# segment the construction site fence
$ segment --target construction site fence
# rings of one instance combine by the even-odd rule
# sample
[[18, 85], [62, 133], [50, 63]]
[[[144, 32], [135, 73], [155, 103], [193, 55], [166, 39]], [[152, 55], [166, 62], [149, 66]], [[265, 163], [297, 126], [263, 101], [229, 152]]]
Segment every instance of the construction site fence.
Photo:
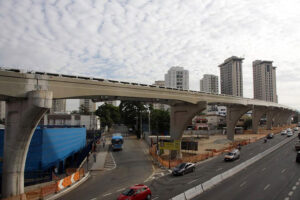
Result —
[[71, 186], [73, 183], [77, 182], [84, 177], [84, 171], [83, 167], [78, 169], [68, 169], [68, 176], [62, 179], [53, 182], [48, 184], [48, 185], [37, 188], [24, 193], [24, 194], [14, 196], [6, 198], [3, 198], [3, 200], [37, 200], [44, 199], [49, 195], [54, 194], [62, 190], [67, 187]]
[[[194, 163], [202, 161], [207, 159], [211, 157], [217, 156], [224, 153], [228, 152], [238, 147], [238, 146], [242, 146], [255, 142], [260, 139], [265, 137], [268, 133], [272, 133], [277, 134], [286, 129], [290, 127], [294, 127], [297, 125], [287, 125], [285, 126], [279, 127], [275, 127], [274, 126], [272, 130], [259, 130], [259, 135], [258, 133], [256, 137], [250, 139], [246, 139], [232, 142], [228, 146], [221, 149], [210, 149], [207, 153], [197, 154], [198, 155], [184, 156], [183, 158], [179, 159], [173, 159], [171, 160], [160, 157], [162, 156], [157, 155], [157, 149], [156, 145], [153, 145], [153, 146], [149, 148], [149, 152], [152, 157], [156, 161], [161, 165], [167, 168], [172, 168], [183, 162], [192, 162]], [[251, 132], [252, 134], [252, 129]]]

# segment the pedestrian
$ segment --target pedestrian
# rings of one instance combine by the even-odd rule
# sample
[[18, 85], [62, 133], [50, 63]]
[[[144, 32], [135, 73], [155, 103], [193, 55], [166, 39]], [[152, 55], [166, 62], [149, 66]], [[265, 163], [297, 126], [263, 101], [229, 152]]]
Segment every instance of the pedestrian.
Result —
[[103, 148], [105, 148], [105, 144], [106, 142], [105, 138], [103, 138]]
[[96, 153], [94, 152], [93, 154], [94, 162], [96, 162]]

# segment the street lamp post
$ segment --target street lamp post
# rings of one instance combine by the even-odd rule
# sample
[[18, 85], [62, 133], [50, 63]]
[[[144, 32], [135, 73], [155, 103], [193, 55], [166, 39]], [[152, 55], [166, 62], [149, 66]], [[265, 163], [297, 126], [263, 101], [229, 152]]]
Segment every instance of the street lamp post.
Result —
[[151, 135], [151, 130], [150, 125], [151, 127], [150, 123], [151, 125], [151, 118], [150, 120], [151, 112], [149, 108], [148, 106], [148, 127], [149, 135]]

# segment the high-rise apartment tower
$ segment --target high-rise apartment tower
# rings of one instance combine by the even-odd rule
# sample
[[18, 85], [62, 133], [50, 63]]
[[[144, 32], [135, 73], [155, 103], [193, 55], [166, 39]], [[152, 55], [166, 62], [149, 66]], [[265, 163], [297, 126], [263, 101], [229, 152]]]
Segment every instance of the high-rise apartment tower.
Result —
[[223, 61], [225, 62], [220, 65], [219, 64], [220, 72], [221, 92], [221, 94], [225, 94], [237, 96], [243, 96], [243, 85], [242, 66], [242, 62], [244, 58], [240, 58], [235, 56], [233, 56]]
[[273, 61], [268, 61], [257, 60], [253, 61], [253, 78], [254, 98], [257, 99], [273, 102], [278, 102], [278, 99], [276, 89], [276, 69], [277, 68], [272, 65]]
[[171, 67], [168, 71], [167, 75], [166, 73], [165, 76], [165, 86], [168, 87], [173, 88], [184, 89], [188, 90], [189, 88], [189, 74], [188, 70], [184, 70], [184, 68], [182, 67]]
[[204, 74], [202, 79], [200, 81], [200, 91], [211, 93], [213, 93], [218, 94], [219, 92], [218, 80], [218, 76], [217, 76], [210, 74]]

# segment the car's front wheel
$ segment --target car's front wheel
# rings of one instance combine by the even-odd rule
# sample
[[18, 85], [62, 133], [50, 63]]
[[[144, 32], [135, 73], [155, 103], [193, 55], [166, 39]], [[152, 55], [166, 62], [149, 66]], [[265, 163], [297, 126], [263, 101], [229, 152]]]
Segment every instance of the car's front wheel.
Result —
[[149, 193], [146, 198], [146, 200], [150, 200], [151, 199], [151, 195]]

